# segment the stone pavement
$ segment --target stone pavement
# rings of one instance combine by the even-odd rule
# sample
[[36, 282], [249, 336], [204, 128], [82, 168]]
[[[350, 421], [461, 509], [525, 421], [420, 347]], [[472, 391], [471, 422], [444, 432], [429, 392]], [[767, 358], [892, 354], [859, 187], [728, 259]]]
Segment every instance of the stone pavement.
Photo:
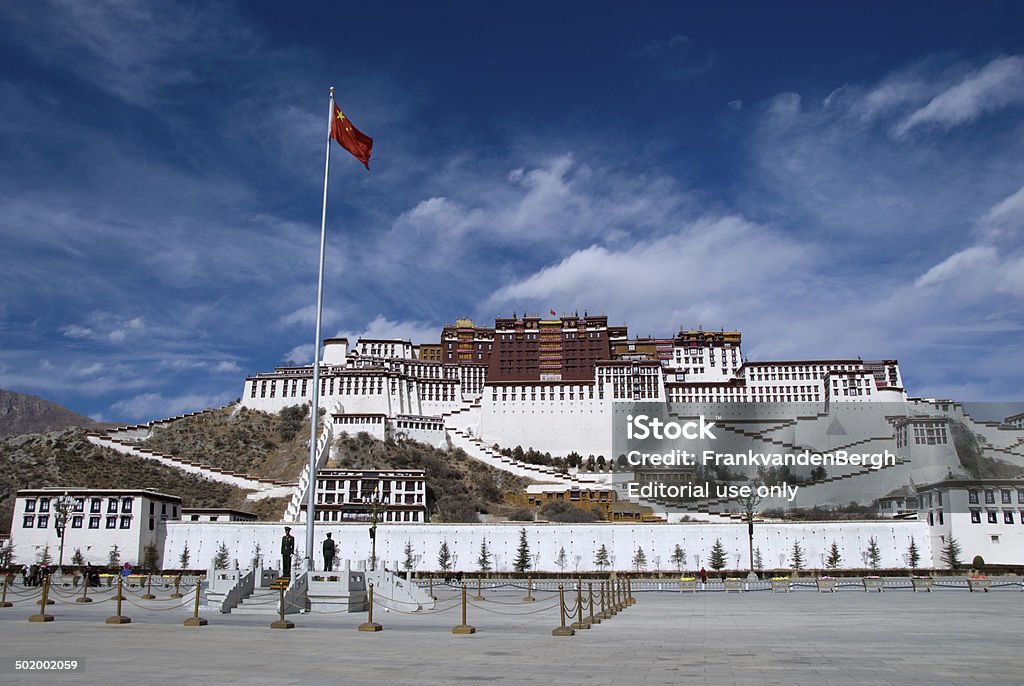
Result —
[[[164, 684], [437, 684], [494, 682], [508, 684], [784, 684], [917, 685], [1024, 684], [1024, 648], [1021, 644], [1020, 619], [1024, 596], [1019, 588], [985, 593], [943, 589], [930, 594], [906, 591], [772, 594], [764, 591], [743, 594], [655, 592], [637, 593], [637, 604], [573, 637], [553, 637], [550, 632], [558, 623], [557, 605], [550, 591], [535, 591], [538, 603], [521, 604], [521, 590], [484, 591], [488, 599], [469, 608], [469, 623], [478, 628], [476, 635], [456, 636], [450, 630], [460, 619], [451, 588], [440, 591], [448, 611], [416, 616], [378, 610], [374, 617], [385, 629], [376, 635], [355, 631], [365, 614], [290, 614], [295, 630], [272, 630], [268, 626], [273, 617], [223, 615], [201, 612], [211, 623], [198, 629], [181, 626], [192, 605], [157, 612], [126, 603], [124, 611], [134, 622], [119, 627], [103, 623], [115, 610], [109, 601], [83, 606], [59, 602], [47, 610], [57, 621], [45, 624], [26, 621], [35, 610], [26, 600], [0, 610], [0, 684]], [[81, 670], [66, 674], [12, 672], [9, 658], [83, 658]]]

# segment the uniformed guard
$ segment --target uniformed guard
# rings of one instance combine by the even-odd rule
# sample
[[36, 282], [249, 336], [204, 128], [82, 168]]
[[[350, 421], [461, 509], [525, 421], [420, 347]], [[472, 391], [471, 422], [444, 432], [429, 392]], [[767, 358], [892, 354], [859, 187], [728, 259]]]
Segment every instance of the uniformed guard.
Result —
[[290, 534], [291, 527], [284, 527], [285, 533], [281, 540], [281, 550], [283, 569], [282, 575], [286, 577], [291, 577], [291, 561], [295, 546], [295, 538]]
[[327, 533], [322, 547], [324, 560], [324, 571], [332, 571], [336, 550], [336, 546], [331, 533]]

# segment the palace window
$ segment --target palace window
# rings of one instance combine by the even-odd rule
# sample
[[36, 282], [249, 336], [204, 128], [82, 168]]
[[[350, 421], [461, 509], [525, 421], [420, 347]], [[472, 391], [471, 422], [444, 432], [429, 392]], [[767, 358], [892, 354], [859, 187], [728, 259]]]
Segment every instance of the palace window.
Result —
[[1003, 510], [1004, 519], [1004, 523], [1009, 524], [1014, 524], [1014, 514], [1012, 510]]
[[998, 523], [997, 514], [996, 510], [987, 510], [987, 519], [988, 523], [994, 523], [992, 524]]
[[971, 520], [972, 523], [981, 523], [981, 513], [980, 509], [973, 508], [970, 510]]
[[100, 516], [91, 516], [89, 520], [89, 529], [100, 529]]

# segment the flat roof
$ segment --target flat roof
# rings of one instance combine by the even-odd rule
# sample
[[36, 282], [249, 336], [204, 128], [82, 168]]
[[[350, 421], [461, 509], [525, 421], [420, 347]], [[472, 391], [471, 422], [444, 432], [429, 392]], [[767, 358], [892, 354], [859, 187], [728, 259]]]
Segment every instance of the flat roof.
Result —
[[17, 497], [45, 496], [59, 496], [65, 494], [72, 496], [144, 496], [173, 501], [181, 502], [181, 497], [162, 493], [147, 489], [111, 489], [46, 487], [37, 489], [21, 489], [17, 491]]

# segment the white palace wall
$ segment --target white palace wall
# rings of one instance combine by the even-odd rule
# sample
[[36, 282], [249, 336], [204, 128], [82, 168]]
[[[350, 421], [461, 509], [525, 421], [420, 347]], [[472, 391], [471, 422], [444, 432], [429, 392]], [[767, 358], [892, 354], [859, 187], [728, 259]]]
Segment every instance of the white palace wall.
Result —
[[[456, 571], [476, 571], [481, 542], [486, 538], [496, 571], [512, 571], [521, 529], [525, 529], [536, 571], [560, 571], [556, 561], [560, 549], [565, 547], [568, 571], [597, 571], [593, 557], [602, 544], [606, 546], [615, 569], [630, 569], [637, 546], [642, 547], [648, 561], [647, 570], [675, 568], [669, 560], [677, 543], [687, 555], [687, 570], [709, 567], [709, 556], [717, 538], [721, 540], [727, 554], [729, 569], [747, 569], [747, 524], [524, 524], [496, 524], [379, 524], [377, 531], [377, 556], [391, 568], [404, 560], [406, 543], [411, 543], [416, 571], [438, 571], [437, 556], [441, 544], [446, 541], [452, 554]], [[822, 568], [833, 540], [838, 546], [843, 559], [840, 568], [866, 568], [865, 550], [873, 536], [881, 552], [881, 567], [904, 567], [911, 538], [915, 541], [923, 561], [932, 559], [932, 546], [926, 521], [889, 521], [769, 523], [755, 525], [755, 546], [760, 549], [765, 568], [788, 567], [794, 541], [804, 550], [805, 568]], [[193, 567], [210, 567], [219, 545], [225, 542], [232, 557], [246, 568], [259, 544], [266, 566], [277, 567], [280, 563], [280, 542], [284, 523], [220, 522], [168, 522], [163, 559], [170, 565], [176, 564], [187, 541]], [[339, 559], [366, 560], [371, 556], [367, 524], [318, 525], [315, 532], [315, 567], [322, 569], [321, 545], [328, 531], [337, 542]], [[305, 532], [298, 524], [293, 529], [298, 557], [304, 557]]]
[[612, 439], [611, 401], [586, 398], [558, 400], [527, 400], [523, 390], [517, 396], [518, 400], [492, 400], [486, 388], [481, 405], [481, 416], [478, 435], [488, 445], [496, 443], [502, 447], [522, 446], [562, 456], [574, 451], [585, 457], [590, 454], [611, 457]]

